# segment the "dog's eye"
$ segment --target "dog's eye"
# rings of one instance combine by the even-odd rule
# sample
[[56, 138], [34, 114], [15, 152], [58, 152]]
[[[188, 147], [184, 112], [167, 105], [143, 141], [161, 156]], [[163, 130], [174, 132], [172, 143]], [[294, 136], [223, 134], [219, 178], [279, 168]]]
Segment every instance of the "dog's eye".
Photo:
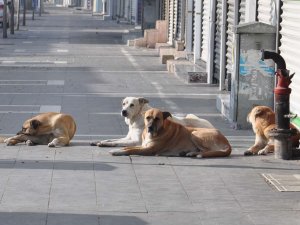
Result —
[[134, 104], [130, 104], [131, 109], [133, 106], [134, 108]]
[[157, 117], [154, 118], [155, 121], [159, 121], [159, 118]]
[[150, 120], [151, 118], [152, 117], [148, 116], [147, 115], [146, 120]]

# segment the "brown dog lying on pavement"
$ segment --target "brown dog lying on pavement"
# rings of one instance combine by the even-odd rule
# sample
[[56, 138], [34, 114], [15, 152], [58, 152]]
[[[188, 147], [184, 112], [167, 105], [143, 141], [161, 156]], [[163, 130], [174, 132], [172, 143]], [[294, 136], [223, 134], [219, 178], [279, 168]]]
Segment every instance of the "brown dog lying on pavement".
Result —
[[142, 146], [130, 147], [126, 147], [122, 149], [115, 150], [111, 150], [110, 153], [115, 156], [126, 155], [150, 155], [173, 156], [204, 157], [225, 157], [231, 155], [231, 147], [228, 141], [221, 132], [215, 129], [207, 128], [194, 128], [186, 127], [177, 123], [167, 119], [171, 114], [168, 112], [162, 112], [159, 110], [154, 108], [146, 111], [144, 120], [145, 126], [142, 137], [143, 139]]
[[[252, 109], [248, 115], [247, 119], [252, 125], [253, 130], [255, 134], [255, 144], [246, 151], [245, 150], [244, 155], [265, 155], [269, 153], [274, 152], [274, 140], [269, 135], [269, 131], [275, 128], [276, 127], [275, 122], [275, 114], [272, 109], [266, 106], [257, 106]], [[298, 147], [299, 146], [299, 142], [300, 134], [298, 131], [296, 135], [291, 137], [292, 146], [294, 147]], [[290, 128], [296, 128], [291, 124], [290, 124]]]
[[28, 145], [43, 144], [48, 144], [49, 147], [64, 146], [69, 145], [71, 139], [73, 138], [76, 131], [76, 124], [74, 120], [70, 115], [60, 113], [51, 112], [47, 113], [43, 113], [25, 121], [22, 127], [22, 130], [17, 133], [17, 135], [6, 139], [3, 141], [8, 145], [14, 145], [18, 143], [24, 142]]

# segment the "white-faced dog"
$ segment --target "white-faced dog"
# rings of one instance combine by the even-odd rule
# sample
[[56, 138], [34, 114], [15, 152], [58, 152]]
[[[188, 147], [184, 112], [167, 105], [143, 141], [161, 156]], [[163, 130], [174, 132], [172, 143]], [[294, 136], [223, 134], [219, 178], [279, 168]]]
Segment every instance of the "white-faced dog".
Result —
[[[142, 97], [127, 97], [123, 99], [122, 106], [121, 114], [125, 119], [125, 123], [128, 125], [129, 129], [127, 136], [123, 138], [117, 139], [112, 139], [95, 142], [91, 143], [92, 146], [107, 147], [124, 147], [140, 145], [142, 142], [142, 133], [144, 129], [144, 114], [147, 110], [153, 108], [148, 105], [149, 101]], [[182, 125], [190, 127], [203, 128], [214, 128], [212, 124], [209, 121], [199, 118], [193, 114], [189, 114], [185, 117], [181, 118], [172, 116], [174, 117], [170, 118], [170, 119]]]

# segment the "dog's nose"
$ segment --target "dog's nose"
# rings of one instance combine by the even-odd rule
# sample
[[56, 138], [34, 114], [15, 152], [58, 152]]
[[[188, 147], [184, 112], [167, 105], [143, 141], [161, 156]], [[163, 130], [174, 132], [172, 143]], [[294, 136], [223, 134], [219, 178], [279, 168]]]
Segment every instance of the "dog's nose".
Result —
[[153, 133], [154, 130], [152, 126], [149, 126], [148, 129], [148, 133]]
[[122, 110], [121, 113], [121, 114], [123, 117], [127, 117], [128, 115], [127, 111], [126, 110]]

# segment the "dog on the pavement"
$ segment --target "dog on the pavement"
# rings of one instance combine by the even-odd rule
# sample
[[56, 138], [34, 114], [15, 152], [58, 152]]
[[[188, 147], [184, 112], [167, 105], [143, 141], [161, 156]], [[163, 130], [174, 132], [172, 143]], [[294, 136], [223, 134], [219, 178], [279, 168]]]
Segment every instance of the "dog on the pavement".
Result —
[[5, 139], [4, 142], [8, 145], [15, 145], [24, 141], [27, 145], [46, 144], [50, 147], [65, 146], [69, 145], [71, 139], [73, 138], [76, 131], [76, 124], [74, 120], [71, 115], [61, 113], [49, 112], [47, 113], [43, 113], [25, 121], [22, 127], [22, 130], [18, 132], [15, 136]]
[[[248, 115], [247, 120], [252, 124], [252, 128], [255, 134], [255, 141], [254, 145], [249, 148], [248, 150], [244, 152], [244, 155], [266, 155], [270, 153], [274, 152], [274, 139], [268, 135], [271, 130], [276, 128], [275, 121], [275, 114], [271, 108], [266, 106], [255, 106]], [[300, 134], [297, 130], [297, 134], [291, 137], [292, 147], [299, 147], [299, 142]], [[295, 128], [291, 123], [289, 128]]]
[[126, 147], [122, 149], [111, 150], [110, 153], [115, 156], [128, 155], [148, 155], [171, 156], [204, 157], [202, 158], [211, 157], [228, 157], [231, 153], [231, 146], [226, 138], [219, 130], [210, 128], [196, 128], [186, 127], [171, 120], [166, 119], [172, 115], [168, 112], [163, 112], [157, 109], [153, 108], [145, 112], [145, 118], [144, 120], [145, 126], [142, 137], [143, 141], [141, 146]]
[[[122, 106], [121, 115], [125, 118], [125, 122], [128, 126], [129, 130], [127, 136], [123, 138], [117, 139], [112, 139], [95, 142], [91, 143], [92, 146], [107, 147], [123, 147], [140, 145], [142, 142], [142, 133], [144, 129], [144, 114], [147, 110], [153, 108], [149, 104], [148, 100], [142, 97], [126, 97], [122, 102]], [[173, 116], [171, 119], [176, 122], [186, 126], [204, 128], [214, 128], [212, 124], [208, 121], [204, 119], [199, 118], [193, 114], [189, 114], [183, 118]]]

